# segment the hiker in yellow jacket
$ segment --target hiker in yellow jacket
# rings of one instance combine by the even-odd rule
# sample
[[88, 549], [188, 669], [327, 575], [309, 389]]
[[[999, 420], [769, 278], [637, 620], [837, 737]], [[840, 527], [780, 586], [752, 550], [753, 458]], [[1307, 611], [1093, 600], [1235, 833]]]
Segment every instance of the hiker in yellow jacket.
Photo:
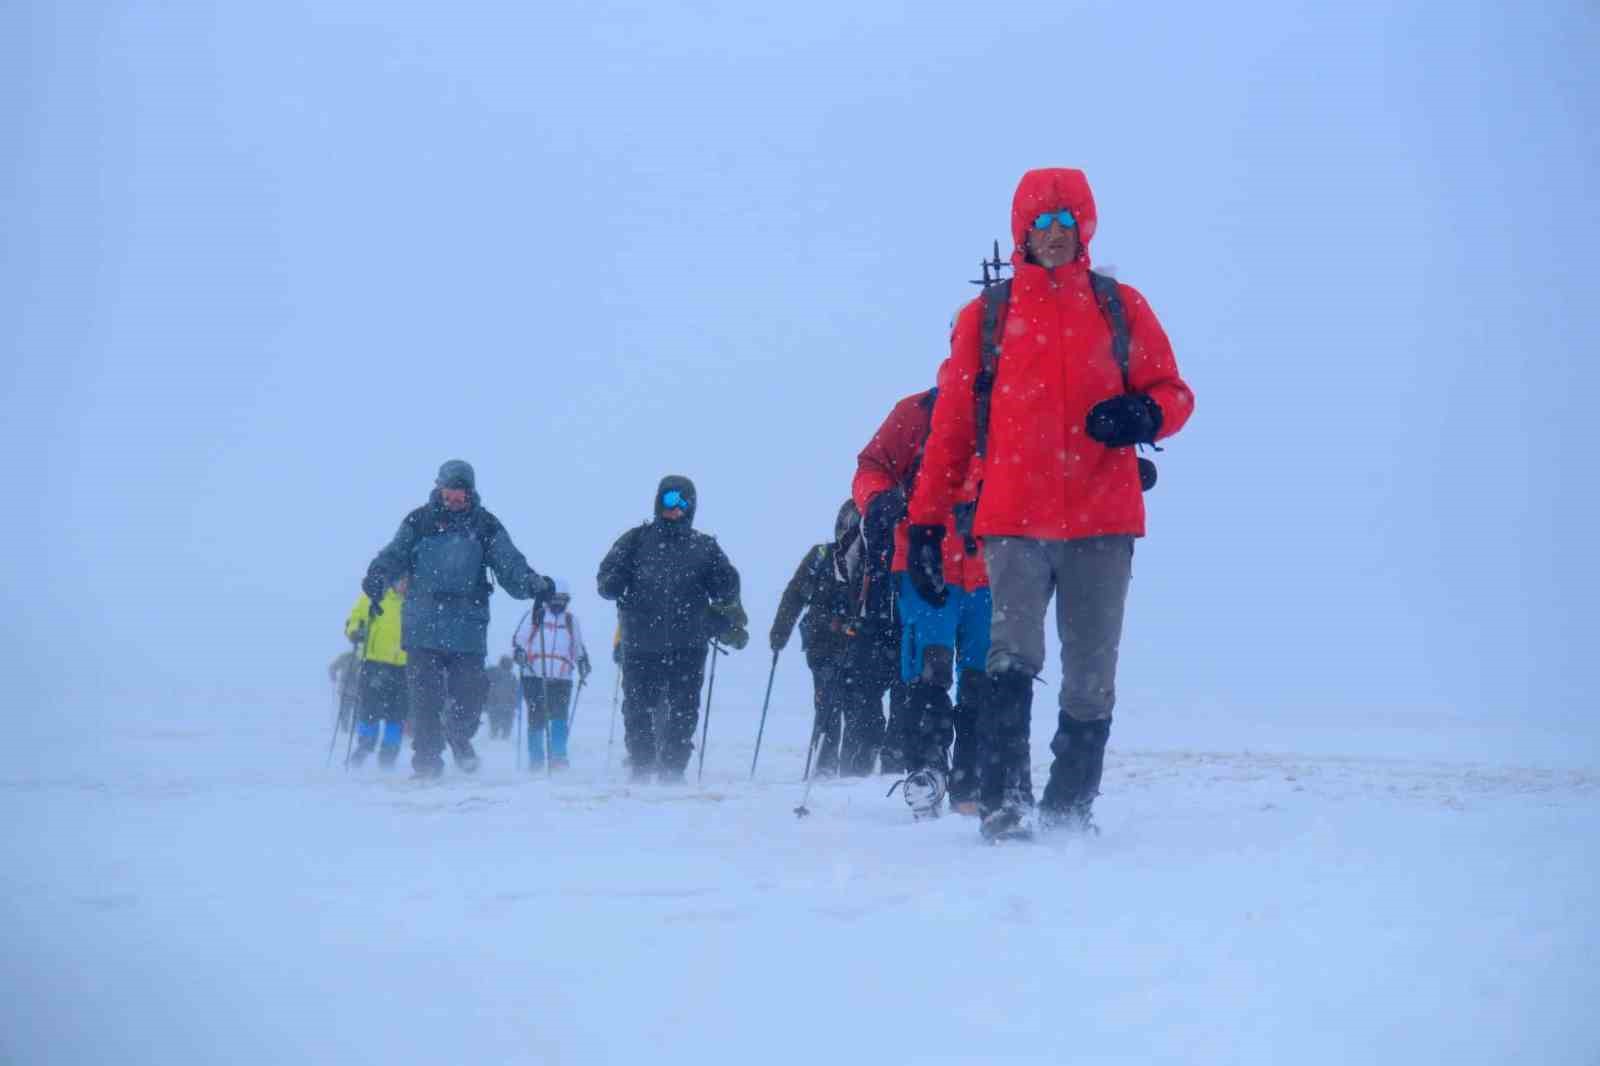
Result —
[[405, 667], [407, 659], [401, 643], [403, 607], [409, 578], [403, 577], [385, 591], [381, 604], [381, 613], [374, 619], [370, 612], [370, 601], [364, 593], [359, 597], [346, 622], [345, 632], [348, 639], [361, 642], [363, 659], [361, 667], [359, 707], [355, 748], [351, 756], [351, 766], [358, 766], [377, 747], [380, 767], [391, 768], [399, 755], [408, 711], [408, 699]]

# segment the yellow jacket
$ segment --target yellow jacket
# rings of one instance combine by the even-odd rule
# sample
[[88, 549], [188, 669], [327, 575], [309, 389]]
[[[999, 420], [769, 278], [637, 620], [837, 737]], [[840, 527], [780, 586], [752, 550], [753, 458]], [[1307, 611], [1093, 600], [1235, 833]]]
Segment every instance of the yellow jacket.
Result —
[[363, 640], [363, 657], [370, 661], [404, 667], [408, 658], [402, 646], [402, 614], [404, 601], [391, 586], [385, 593], [381, 605], [382, 613], [375, 621], [370, 618], [370, 602], [364, 594], [357, 600], [346, 623], [345, 632], [348, 639]]

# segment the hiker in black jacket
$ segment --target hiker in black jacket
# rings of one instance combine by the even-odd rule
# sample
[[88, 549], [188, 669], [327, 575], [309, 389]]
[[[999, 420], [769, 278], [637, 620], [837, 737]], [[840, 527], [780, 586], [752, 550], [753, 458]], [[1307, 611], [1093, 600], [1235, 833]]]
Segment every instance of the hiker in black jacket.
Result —
[[883, 695], [893, 678], [895, 663], [882, 640], [875, 640], [861, 610], [864, 547], [861, 536], [861, 517], [852, 499], [845, 502], [837, 516], [833, 541], [810, 548], [784, 592], [769, 636], [774, 653], [784, 649], [799, 619], [804, 656], [813, 675], [815, 715], [811, 743], [819, 744], [815, 770], [821, 775], [865, 776], [871, 773], [884, 736]]
[[739, 650], [748, 642], [747, 617], [740, 602], [740, 577], [714, 538], [691, 528], [698, 498], [689, 478], [669, 475], [661, 481], [654, 499], [654, 520], [623, 533], [599, 566], [597, 581], [599, 596], [618, 603], [621, 624], [625, 738], [632, 778], [645, 781], [655, 774], [665, 783], [681, 781], [691, 754], [709, 642], [715, 640]]

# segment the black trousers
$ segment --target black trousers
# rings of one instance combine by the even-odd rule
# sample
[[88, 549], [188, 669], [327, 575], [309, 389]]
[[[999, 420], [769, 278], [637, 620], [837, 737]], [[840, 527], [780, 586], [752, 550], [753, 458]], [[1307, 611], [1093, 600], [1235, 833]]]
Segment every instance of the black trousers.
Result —
[[470, 741], [477, 731], [487, 690], [487, 677], [481, 654], [408, 649], [407, 674], [413, 723], [413, 767], [419, 769], [432, 766], [441, 761], [446, 739], [456, 742]]
[[880, 678], [873, 678], [862, 671], [821, 663], [813, 663], [815, 719], [813, 737], [821, 733], [816, 762], [818, 772], [860, 777], [872, 773], [884, 737], [885, 725], [882, 701], [885, 686]]
[[908, 685], [897, 679], [889, 686], [889, 712], [882, 748], [882, 772], [899, 774], [906, 770], [906, 753], [914, 747], [913, 726], [908, 705]]
[[928, 768], [949, 772], [949, 753], [954, 734], [954, 709], [948, 690], [934, 683], [918, 680], [906, 685], [906, 726], [908, 734], [904, 768], [908, 772]]
[[699, 721], [700, 694], [706, 667], [707, 646], [652, 652], [635, 651], [624, 645], [623, 669], [625, 742], [632, 771], [636, 776], [658, 769], [668, 774], [682, 774], [694, 748], [693, 736]]
[[525, 675], [522, 679], [523, 692], [528, 714], [527, 724], [530, 729], [543, 730], [548, 720], [566, 721], [573, 685], [572, 680], [552, 679], [541, 679], [532, 675]]
[[409, 701], [406, 668], [398, 665], [368, 661], [362, 665], [360, 680], [361, 691], [359, 721], [366, 723], [376, 723], [381, 720], [402, 723], [407, 719]]

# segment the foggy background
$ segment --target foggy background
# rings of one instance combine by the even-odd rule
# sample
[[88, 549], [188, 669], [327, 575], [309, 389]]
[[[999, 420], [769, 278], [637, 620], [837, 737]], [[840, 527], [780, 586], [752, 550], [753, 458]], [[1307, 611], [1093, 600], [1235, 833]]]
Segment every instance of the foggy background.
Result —
[[[931, 385], [951, 320], [994, 237], [1007, 249], [1010, 194], [1026, 168], [1077, 165], [1088, 173], [1102, 218], [1092, 256], [1148, 296], [1198, 397], [1195, 418], [1166, 448], [1138, 555], [1120, 678], [1119, 721], [1147, 714], [1530, 719], [1594, 745], [1588, 689], [1596, 525], [1587, 431], [1594, 390], [1600, 18], [1593, 4], [1383, 3], [1210, 5], [814, 3], [759, 13], [742, 4], [648, 2], [574, 5], [9, 3], [0, 6], [0, 346], [7, 518], [0, 530], [0, 649], [15, 723], [162, 721], [215, 713], [265, 721], [327, 710], [326, 672], [366, 566], [449, 457], [473, 462], [482, 496], [538, 570], [571, 580], [608, 697], [611, 607], [594, 596], [594, 567], [618, 534], [645, 517], [662, 473], [695, 478], [700, 516], [742, 572], [753, 642], [722, 666], [717, 705], [754, 723], [777, 596], [808, 546], [827, 537], [859, 451], [895, 399]], [[810, 684], [795, 640], [778, 675], [785, 713], [808, 714]], [[504, 648], [524, 606], [496, 593], [490, 648]]]

